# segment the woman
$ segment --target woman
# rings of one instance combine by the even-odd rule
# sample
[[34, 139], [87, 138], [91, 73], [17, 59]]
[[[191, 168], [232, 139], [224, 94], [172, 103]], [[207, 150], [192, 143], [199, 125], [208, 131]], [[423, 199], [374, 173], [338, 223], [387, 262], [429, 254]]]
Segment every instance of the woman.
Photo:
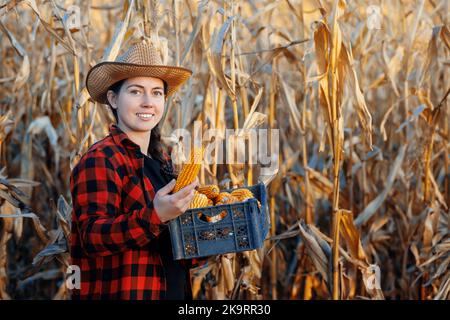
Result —
[[133, 46], [114, 62], [99, 63], [89, 71], [86, 82], [87, 89], [94, 100], [109, 105], [117, 122], [110, 126], [110, 134], [90, 147], [73, 170], [70, 182], [73, 205], [71, 243], [72, 264], [81, 269], [81, 287], [72, 290], [72, 299], [190, 299], [190, 289], [188, 275], [190, 261], [173, 261], [170, 238], [168, 230], [168, 222], [186, 211], [194, 195], [194, 190], [198, 184], [198, 179], [175, 194], [170, 194], [176, 183], [170, 158], [162, 149], [158, 124], [164, 114], [166, 97], [173, 93], [188, 79], [192, 72], [186, 68], [162, 65], [160, 57], [153, 44], [145, 40]]

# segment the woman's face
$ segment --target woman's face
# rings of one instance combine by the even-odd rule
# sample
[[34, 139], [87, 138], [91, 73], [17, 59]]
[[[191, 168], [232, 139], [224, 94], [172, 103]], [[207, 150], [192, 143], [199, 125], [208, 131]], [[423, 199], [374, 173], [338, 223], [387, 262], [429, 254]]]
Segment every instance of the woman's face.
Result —
[[164, 84], [162, 80], [158, 78], [148, 77], [134, 77], [124, 81], [117, 96], [113, 91], [108, 91], [108, 98], [113, 108], [117, 110], [118, 121], [118, 125], [124, 132], [149, 132], [158, 124], [162, 117], [164, 112], [165, 97], [164, 92]]

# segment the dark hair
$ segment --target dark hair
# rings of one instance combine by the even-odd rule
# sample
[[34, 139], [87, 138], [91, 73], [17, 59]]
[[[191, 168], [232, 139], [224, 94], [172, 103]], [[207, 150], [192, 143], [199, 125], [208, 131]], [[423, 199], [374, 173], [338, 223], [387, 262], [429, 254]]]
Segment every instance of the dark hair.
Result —
[[[157, 160], [165, 166], [160, 167], [166, 174], [173, 175], [173, 168], [170, 162], [169, 163], [164, 159], [163, 152], [163, 147], [161, 141], [161, 134], [159, 124], [154, 127], [151, 131], [150, 143], [148, 148], [148, 152], [153, 158]], [[123, 79], [113, 84], [108, 90], [112, 90], [117, 96], [119, 94], [120, 90], [126, 79]], [[110, 106], [116, 122], [118, 125], [118, 117], [117, 110], [112, 107], [108, 100], [108, 105]], [[164, 95], [167, 95], [168, 88], [167, 84], [163, 79], [164, 87]]]

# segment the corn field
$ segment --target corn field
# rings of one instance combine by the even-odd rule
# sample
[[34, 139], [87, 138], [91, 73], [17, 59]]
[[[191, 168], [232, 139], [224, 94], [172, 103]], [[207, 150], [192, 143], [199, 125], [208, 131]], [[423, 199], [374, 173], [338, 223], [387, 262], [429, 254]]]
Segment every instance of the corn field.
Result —
[[[223, 141], [225, 129], [256, 129], [279, 130], [279, 140], [269, 141], [279, 147], [279, 153], [270, 158], [278, 164], [278, 171], [271, 175], [261, 175], [261, 164], [203, 164], [199, 176], [201, 184], [217, 184], [224, 187], [252, 185], [260, 181], [266, 182], [271, 225], [270, 236], [261, 249], [210, 257], [206, 266], [191, 270], [193, 294], [196, 299], [450, 299], [450, 138], [449, 79], [450, 55], [449, 2], [445, 0], [352, 0], [212, 0], [208, 1], [152, 0], [0, 0], [0, 299], [71, 299], [64, 281], [70, 261], [68, 250], [71, 217], [70, 172], [88, 147], [108, 134], [108, 125], [115, 121], [108, 107], [91, 101], [84, 84], [88, 70], [98, 62], [114, 59], [143, 36], [157, 43], [165, 63], [191, 68], [193, 76], [166, 104], [167, 112], [160, 124], [163, 142], [174, 158], [182, 158], [183, 150], [175, 129], [193, 130], [195, 121], [201, 121], [202, 129], [217, 129], [216, 141]], [[228, 152], [247, 153], [248, 143], [235, 144]]]

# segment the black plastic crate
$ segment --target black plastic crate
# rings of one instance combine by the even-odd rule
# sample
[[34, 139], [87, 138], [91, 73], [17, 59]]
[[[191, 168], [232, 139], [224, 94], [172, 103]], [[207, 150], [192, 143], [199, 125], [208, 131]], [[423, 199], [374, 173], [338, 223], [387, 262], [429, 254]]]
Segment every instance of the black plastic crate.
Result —
[[[262, 246], [270, 228], [270, 220], [268, 216], [266, 189], [264, 183], [260, 183], [255, 185], [243, 188], [249, 189], [255, 197], [255, 199], [248, 199], [243, 202], [200, 208], [189, 209], [183, 214], [169, 223], [172, 245], [174, 260], [184, 259], [188, 259], [232, 252], [238, 252], [257, 249]], [[219, 215], [224, 218], [215, 222], [207, 222], [205, 217], [215, 217]], [[261, 208], [259, 208], [256, 198], [261, 202]], [[230, 192], [233, 190], [221, 190]]]

